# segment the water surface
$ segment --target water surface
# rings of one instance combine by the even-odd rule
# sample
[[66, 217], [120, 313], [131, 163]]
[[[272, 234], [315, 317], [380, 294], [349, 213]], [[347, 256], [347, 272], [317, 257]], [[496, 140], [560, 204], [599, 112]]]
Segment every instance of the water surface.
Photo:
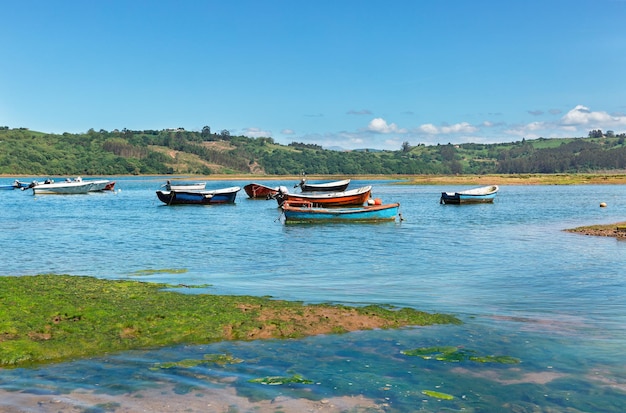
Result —
[[[235, 205], [195, 206], [164, 206], [154, 194], [167, 177], [135, 178], [117, 178], [116, 193], [35, 197], [27, 191], [4, 191], [0, 195], [0, 257], [5, 275], [52, 273], [211, 286], [200, 289], [182, 289], [182, 293], [247, 294], [310, 302], [330, 302], [357, 305], [379, 303], [453, 314], [463, 319], [464, 325], [372, 331], [280, 341], [230, 342], [131, 352], [29, 369], [2, 370], [0, 407], [24, 412], [34, 399], [37, 411], [61, 411], [60, 406], [142, 412], [157, 403], [161, 411], [223, 411], [224, 406], [240, 411], [304, 411], [311, 404], [322, 411], [433, 411], [520, 412], [553, 411], [622, 412], [626, 393], [626, 368], [622, 358], [626, 342], [626, 242], [567, 233], [564, 228], [626, 220], [626, 186], [503, 186], [493, 204], [460, 206], [439, 204], [439, 193], [468, 187], [400, 185], [387, 181], [355, 181], [351, 187], [373, 184], [373, 195], [387, 202], [400, 202], [403, 222], [376, 224], [283, 225], [275, 201], [249, 200], [242, 189]], [[406, 356], [401, 351], [430, 346], [454, 346], [483, 355], [507, 355], [521, 360], [519, 364], [438, 361]], [[201, 358], [206, 354], [230, 354], [242, 363], [167, 369], [154, 368], [160, 363]], [[252, 378], [296, 375], [312, 380], [314, 384], [266, 385], [248, 382]], [[246, 185], [248, 181], [208, 181], [208, 189]], [[421, 393], [430, 390], [454, 396], [452, 400], [433, 398]], [[292, 181], [267, 181], [266, 185], [294, 186]]]

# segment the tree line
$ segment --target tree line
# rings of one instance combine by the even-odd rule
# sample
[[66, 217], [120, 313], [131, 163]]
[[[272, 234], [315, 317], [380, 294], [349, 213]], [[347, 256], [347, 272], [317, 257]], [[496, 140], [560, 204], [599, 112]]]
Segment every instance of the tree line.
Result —
[[318, 174], [348, 175], [371, 174], [418, 174], [561, 173], [588, 172], [626, 169], [626, 135], [591, 130], [588, 137], [526, 140], [494, 144], [424, 145], [410, 146], [407, 141], [396, 151], [367, 149], [348, 151], [327, 150], [318, 145], [294, 142], [282, 146], [269, 137], [253, 138], [242, 136], [231, 136], [227, 129], [214, 134], [206, 125], [201, 131], [187, 131], [182, 128], [166, 130], [91, 130], [81, 134], [48, 134], [21, 128], [0, 127], [0, 175], [87, 175], [168, 174], [263, 173], [271, 175]]

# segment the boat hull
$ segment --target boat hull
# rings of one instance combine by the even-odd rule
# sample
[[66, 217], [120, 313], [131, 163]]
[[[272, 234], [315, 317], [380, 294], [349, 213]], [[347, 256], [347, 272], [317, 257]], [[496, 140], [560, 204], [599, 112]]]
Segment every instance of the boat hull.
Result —
[[367, 206], [352, 208], [326, 208], [304, 207], [292, 206], [288, 203], [284, 203], [282, 207], [283, 213], [285, 217], [285, 223], [312, 223], [335, 222], [377, 222], [394, 221], [398, 215], [400, 203]]
[[339, 181], [328, 182], [324, 183], [307, 183], [305, 179], [304, 179], [295, 187], [299, 186], [302, 192], [342, 192], [346, 190], [349, 185], [351, 180], [347, 179]]
[[251, 183], [244, 186], [244, 190], [249, 197], [249, 198], [260, 199], [267, 199], [271, 197], [277, 193], [279, 189], [269, 187], [261, 184], [255, 183]]
[[11, 184], [7, 185], [0, 185], [0, 190], [11, 190], [19, 188], [20, 187], [15, 184]]
[[34, 195], [41, 195], [64, 194], [84, 194], [88, 193], [93, 185], [89, 182], [59, 182], [61, 183], [39, 184], [32, 187]]
[[104, 179], [102, 180], [96, 180], [84, 181], [92, 184], [92, 187], [90, 189], [91, 192], [95, 192], [109, 190], [114, 190], [115, 181], [112, 181]]
[[275, 196], [279, 206], [286, 202], [293, 206], [301, 205], [309, 205], [314, 207], [345, 206], [361, 206], [371, 197], [371, 186], [368, 186], [348, 191], [329, 193], [293, 194], [285, 193], [280, 191]]
[[499, 187], [494, 185], [485, 187], [477, 188], [465, 191], [455, 192], [442, 192], [440, 200], [440, 204], [470, 204], [493, 203], [498, 191]]
[[156, 191], [158, 199], [167, 205], [191, 204], [202, 205], [225, 204], [231, 204], [235, 202], [237, 193], [241, 188], [237, 187], [232, 187], [218, 190], [204, 191]]

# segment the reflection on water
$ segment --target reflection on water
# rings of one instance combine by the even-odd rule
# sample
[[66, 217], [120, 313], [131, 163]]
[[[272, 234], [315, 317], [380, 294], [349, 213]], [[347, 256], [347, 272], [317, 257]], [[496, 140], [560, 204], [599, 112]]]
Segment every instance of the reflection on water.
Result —
[[[236, 205], [165, 207], [155, 197], [163, 178], [120, 178], [117, 193], [36, 197], [16, 190], [0, 196], [0, 243], [14, 247], [0, 249], [4, 274], [62, 273], [210, 286], [181, 293], [250, 294], [310, 302], [384, 303], [458, 315], [464, 325], [361, 332], [299, 340], [219, 343], [123, 353], [31, 369], [4, 370], [0, 378], [0, 407], [44, 412], [98, 407], [103, 411], [273, 411], [477, 411], [560, 411], [621, 412], [626, 394], [626, 370], [621, 360], [626, 340], [626, 287], [622, 268], [626, 262], [626, 243], [562, 232], [565, 227], [624, 221], [625, 186], [542, 186], [502, 187], [494, 204], [469, 206], [439, 205], [439, 192], [456, 188], [393, 185], [385, 182], [354, 182], [354, 186], [373, 184], [375, 197], [400, 202], [405, 221], [381, 225], [347, 225], [283, 226], [274, 201], [251, 201], [241, 191]], [[435, 346], [453, 346], [483, 355], [508, 356], [522, 360], [519, 364], [482, 363], [469, 360], [454, 362], [407, 356], [401, 351]], [[244, 362], [224, 365], [202, 364], [191, 367], [155, 368], [159, 363], [201, 359], [208, 354], [228, 354]], [[248, 380], [269, 376], [292, 377], [297, 374], [314, 384], [262, 385]], [[244, 186], [246, 182], [209, 182], [208, 187]], [[428, 396], [437, 393], [453, 397], [449, 400]]]

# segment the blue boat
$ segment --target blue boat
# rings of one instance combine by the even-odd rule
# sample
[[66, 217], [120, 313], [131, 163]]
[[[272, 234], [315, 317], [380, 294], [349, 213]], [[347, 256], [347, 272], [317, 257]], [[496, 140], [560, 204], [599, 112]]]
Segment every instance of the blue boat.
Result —
[[29, 183], [22, 182], [17, 180], [10, 184], [4, 184], [0, 185], [0, 190], [10, 190], [22, 188], [27, 188], [29, 185]]
[[281, 206], [285, 219], [285, 223], [310, 223], [333, 222], [374, 222], [395, 221], [396, 217], [401, 217], [399, 213], [399, 203], [386, 204], [382, 205], [370, 205], [358, 207], [329, 208], [315, 207], [304, 205], [292, 206], [287, 202]]
[[442, 192], [440, 200], [440, 204], [465, 204], [488, 203], [492, 203], [499, 189], [498, 185], [492, 185], [456, 192]]
[[242, 188], [238, 187], [231, 187], [222, 189], [198, 191], [197, 190], [185, 191], [180, 191], [176, 190], [170, 191], [156, 191], [158, 198], [167, 205], [190, 204], [199, 204], [204, 205], [219, 204], [234, 203], [236, 198], [237, 193]]

